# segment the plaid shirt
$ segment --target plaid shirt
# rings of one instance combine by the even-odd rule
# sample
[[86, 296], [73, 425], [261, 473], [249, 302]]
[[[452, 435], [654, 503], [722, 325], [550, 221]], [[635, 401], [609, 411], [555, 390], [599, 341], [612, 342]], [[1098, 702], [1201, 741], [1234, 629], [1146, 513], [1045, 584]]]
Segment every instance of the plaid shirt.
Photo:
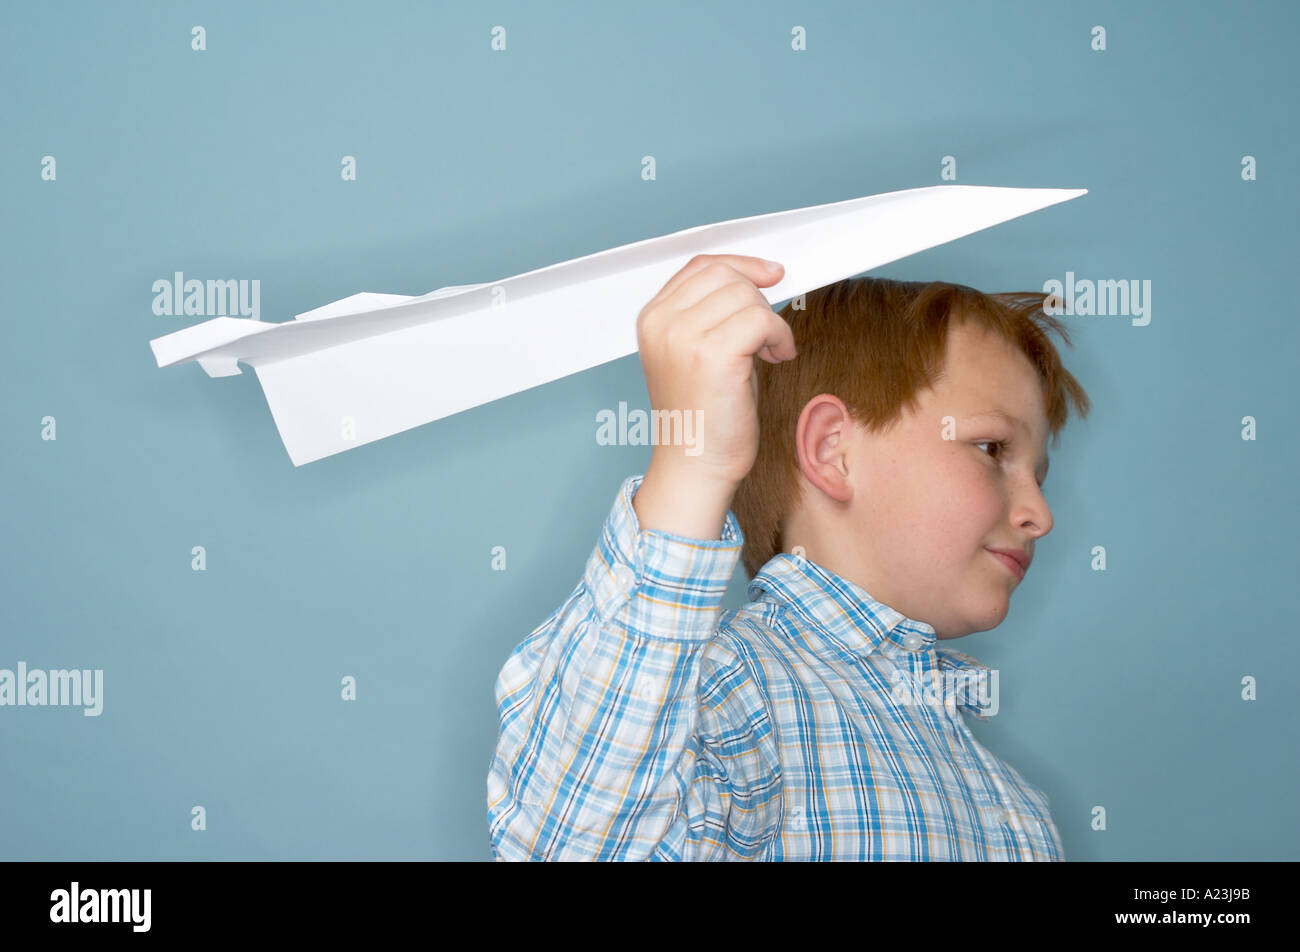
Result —
[[[958, 710], [979, 715], [975, 699], [988, 700], [990, 668], [959, 652], [936, 647], [935, 630], [876, 601], [857, 585], [804, 558], [778, 553], [749, 583], [750, 604], [722, 614], [720, 607], [744, 540], [733, 514], [727, 513], [721, 540], [703, 541], [640, 528], [631, 502], [642, 476], [625, 479], [579, 583], [565, 602], [510, 653], [495, 685], [501, 732], [488, 773], [487, 798], [491, 847], [498, 860], [1062, 860], [1063, 850], [1045, 795], [977, 742]], [[985, 678], [979, 693], [963, 677]]]

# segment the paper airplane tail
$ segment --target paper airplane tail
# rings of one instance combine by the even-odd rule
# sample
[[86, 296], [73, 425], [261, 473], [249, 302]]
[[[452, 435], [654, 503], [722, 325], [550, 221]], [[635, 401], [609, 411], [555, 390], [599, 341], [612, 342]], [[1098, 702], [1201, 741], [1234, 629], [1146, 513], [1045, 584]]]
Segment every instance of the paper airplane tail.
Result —
[[241, 372], [236, 365], [237, 358], [221, 355], [204, 356], [205, 352], [239, 341], [252, 334], [269, 330], [276, 325], [245, 318], [220, 317], [150, 340], [150, 345], [159, 368], [195, 359], [210, 376], [230, 376]]

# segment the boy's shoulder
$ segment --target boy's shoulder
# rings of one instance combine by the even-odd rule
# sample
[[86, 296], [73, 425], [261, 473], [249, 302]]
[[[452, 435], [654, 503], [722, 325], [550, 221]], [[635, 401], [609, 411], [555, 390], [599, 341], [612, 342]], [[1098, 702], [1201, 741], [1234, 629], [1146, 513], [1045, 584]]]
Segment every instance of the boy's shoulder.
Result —
[[769, 603], [751, 603], [722, 611], [713, 636], [701, 658], [701, 692], [728, 694], [742, 687], [740, 693], [766, 693], [770, 672], [789, 669], [787, 643], [773, 617], [774, 606]]
[[779, 619], [784, 607], [771, 602], [751, 601], [738, 607], [723, 611], [720, 616], [714, 641], [718, 648], [717, 658], [732, 661], [761, 657], [773, 657], [784, 653], [784, 640]]
[[725, 610], [720, 614], [715, 633], [702, 659], [702, 683], [727, 684], [734, 688], [743, 680], [766, 699], [775, 681], [797, 680], [804, 663], [797, 661], [795, 656], [801, 653], [797, 643], [798, 631], [784, 616], [786, 606], [768, 601], [751, 601], [738, 607]]

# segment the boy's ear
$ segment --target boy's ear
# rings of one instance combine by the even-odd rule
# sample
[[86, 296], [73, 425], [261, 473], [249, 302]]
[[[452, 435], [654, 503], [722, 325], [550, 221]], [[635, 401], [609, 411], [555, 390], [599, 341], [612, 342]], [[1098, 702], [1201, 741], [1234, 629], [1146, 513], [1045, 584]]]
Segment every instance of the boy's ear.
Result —
[[852, 419], [843, 402], [832, 394], [820, 394], [809, 401], [801, 412], [796, 431], [796, 452], [799, 467], [805, 478], [828, 496], [838, 502], [847, 502], [853, 495], [848, 468], [848, 453], [853, 443]]

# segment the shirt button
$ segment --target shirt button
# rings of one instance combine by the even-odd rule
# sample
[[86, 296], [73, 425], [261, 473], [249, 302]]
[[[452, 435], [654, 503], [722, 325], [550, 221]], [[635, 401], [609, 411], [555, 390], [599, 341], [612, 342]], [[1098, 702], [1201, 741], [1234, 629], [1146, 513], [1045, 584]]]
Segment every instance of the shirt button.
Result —
[[629, 566], [620, 563], [615, 568], [613, 573], [615, 582], [620, 590], [626, 593], [631, 591], [636, 586], [636, 574]]
[[906, 650], [913, 651], [918, 650], [924, 642], [922, 636], [914, 632], [908, 632], [903, 639], [903, 645]]

